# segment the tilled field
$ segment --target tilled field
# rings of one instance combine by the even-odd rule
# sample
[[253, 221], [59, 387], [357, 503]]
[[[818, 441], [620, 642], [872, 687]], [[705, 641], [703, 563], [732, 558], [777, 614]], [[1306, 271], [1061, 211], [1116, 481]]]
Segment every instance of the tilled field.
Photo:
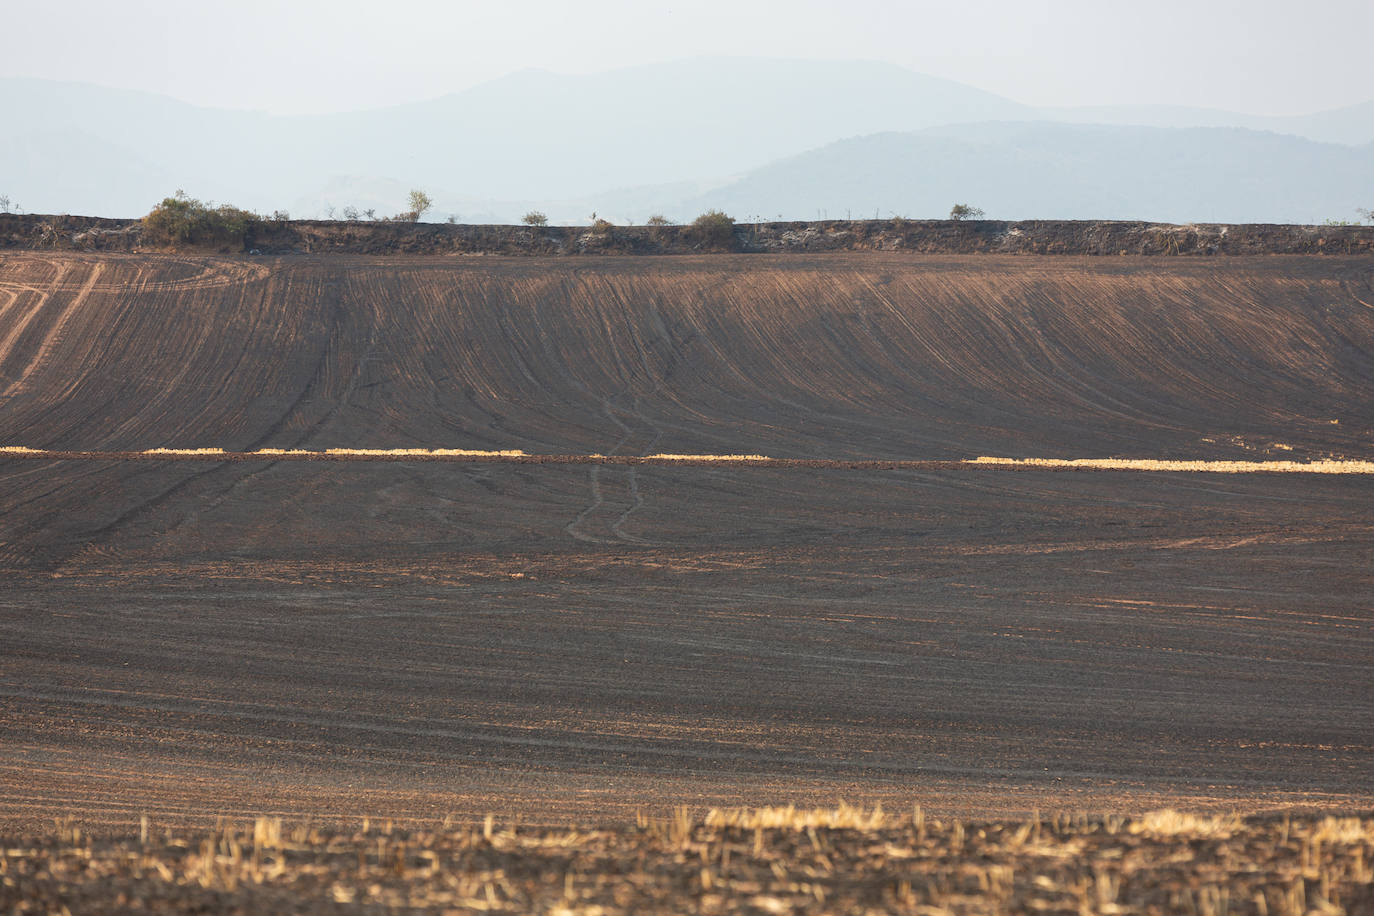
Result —
[[1269, 914], [1277, 916], [1374, 912], [1374, 819], [1361, 818], [1192, 816], [1164, 810], [1137, 817], [1066, 815], [1009, 822], [930, 819], [919, 809], [900, 817], [844, 808], [833, 810], [710, 811], [703, 818], [683, 809], [664, 821], [641, 816], [635, 826], [535, 829], [488, 820], [477, 827], [397, 830], [390, 824], [365, 824], [350, 830], [284, 825], [276, 818], [188, 833], [143, 824], [140, 836], [91, 839], [67, 823], [57, 833], [9, 839], [0, 853], [0, 908], [11, 913], [221, 912], [362, 913], [413, 910], [461, 912], [596, 914], [678, 912], [996, 914], [1006, 913], [1197, 914]]
[[[408, 830], [488, 813], [541, 826], [632, 820], [637, 807], [920, 803], [935, 817], [1021, 817], [1039, 810], [1348, 811], [1374, 808], [1374, 478], [1349, 462], [1374, 458], [1374, 263], [1367, 258], [971, 258], [870, 254], [594, 259], [284, 257], [251, 259], [26, 253], [0, 256], [0, 445], [49, 451], [0, 455], [0, 828], [37, 831], [70, 814], [84, 827], [135, 830], [142, 816], [182, 831], [264, 814], [338, 826], [371, 815]], [[1331, 475], [966, 464], [976, 457], [1240, 462], [1347, 462]], [[523, 454], [525, 458], [434, 456], [431, 449]]]

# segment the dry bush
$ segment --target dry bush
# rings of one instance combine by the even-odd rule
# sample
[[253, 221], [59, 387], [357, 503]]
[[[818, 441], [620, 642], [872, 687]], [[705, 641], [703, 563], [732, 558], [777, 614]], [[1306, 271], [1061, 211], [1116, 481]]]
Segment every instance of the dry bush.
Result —
[[179, 189], [173, 197], [166, 198], [143, 218], [143, 239], [151, 244], [175, 247], [202, 247], [242, 249], [248, 232], [260, 218], [254, 213], [228, 205], [215, 206], [191, 197]]
[[707, 211], [696, 218], [691, 225], [691, 237], [704, 248], [718, 250], [733, 250], [736, 246], [734, 219], [720, 210]]

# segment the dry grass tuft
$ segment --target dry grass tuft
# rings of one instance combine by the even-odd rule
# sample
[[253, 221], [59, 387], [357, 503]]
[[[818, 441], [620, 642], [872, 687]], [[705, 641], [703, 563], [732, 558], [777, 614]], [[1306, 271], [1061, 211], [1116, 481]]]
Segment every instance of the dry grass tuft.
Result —
[[[1317, 826], [1312, 835], [1316, 841], [1352, 844], [1374, 840], [1374, 822], [1366, 821], [1353, 817], [1346, 818], [1326, 817]], [[1374, 860], [1369, 864], [1374, 867]]]
[[280, 849], [282, 845], [282, 822], [280, 818], [258, 817], [255, 821], [253, 835], [253, 845], [255, 850], [270, 849]]
[[1134, 834], [1158, 837], [1210, 837], [1222, 838], [1229, 837], [1245, 828], [1241, 817], [1234, 815], [1205, 816], [1183, 813], [1170, 809], [1146, 813], [1131, 823], [1128, 829]]
[[710, 809], [703, 823], [710, 828], [735, 828], [748, 830], [765, 829], [781, 829], [799, 831], [811, 828], [878, 830], [885, 826], [888, 820], [880, 805], [870, 810], [850, 807], [842, 802], [835, 808], [798, 809], [794, 806], [732, 809]]

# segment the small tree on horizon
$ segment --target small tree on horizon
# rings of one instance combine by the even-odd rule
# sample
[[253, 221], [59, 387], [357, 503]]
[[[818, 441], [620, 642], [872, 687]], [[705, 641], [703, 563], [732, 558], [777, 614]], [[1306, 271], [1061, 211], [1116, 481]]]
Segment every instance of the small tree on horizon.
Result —
[[521, 220], [523, 224], [533, 227], [543, 227], [548, 225], [548, 218], [543, 212], [536, 210], [531, 210], [524, 215]]
[[949, 216], [949, 220], [959, 221], [971, 219], [981, 219], [986, 213], [980, 208], [964, 204], [958, 203], [952, 207]]
[[409, 193], [408, 202], [409, 210], [400, 215], [409, 221], [417, 222], [424, 213], [432, 207], [432, 202], [429, 196], [421, 190], [413, 189]]

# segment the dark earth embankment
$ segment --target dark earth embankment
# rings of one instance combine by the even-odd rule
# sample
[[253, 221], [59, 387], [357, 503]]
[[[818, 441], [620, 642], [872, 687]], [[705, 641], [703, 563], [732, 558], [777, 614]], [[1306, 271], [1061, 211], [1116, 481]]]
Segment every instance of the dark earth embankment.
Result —
[[[689, 254], [718, 249], [750, 253], [776, 253], [836, 251], [893, 251], [933, 254], [1020, 254], [1190, 256], [1284, 254], [1354, 254], [1374, 252], [1374, 226], [1339, 225], [1203, 224], [1176, 225], [1130, 221], [1031, 220], [1015, 221], [879, 220], [736, 223], [733, 240], [722, 245], [705, 241], [691, 226], [535, 227], [500, 225], [463, 225], [377, 221], [255, 221], [242, 243], [222, 252], [385, 254], [492, 254], [522, 256]], [[62, 216], [0, 214], [0, 249], [122, 251], [150, 250], [139, 220]]]

